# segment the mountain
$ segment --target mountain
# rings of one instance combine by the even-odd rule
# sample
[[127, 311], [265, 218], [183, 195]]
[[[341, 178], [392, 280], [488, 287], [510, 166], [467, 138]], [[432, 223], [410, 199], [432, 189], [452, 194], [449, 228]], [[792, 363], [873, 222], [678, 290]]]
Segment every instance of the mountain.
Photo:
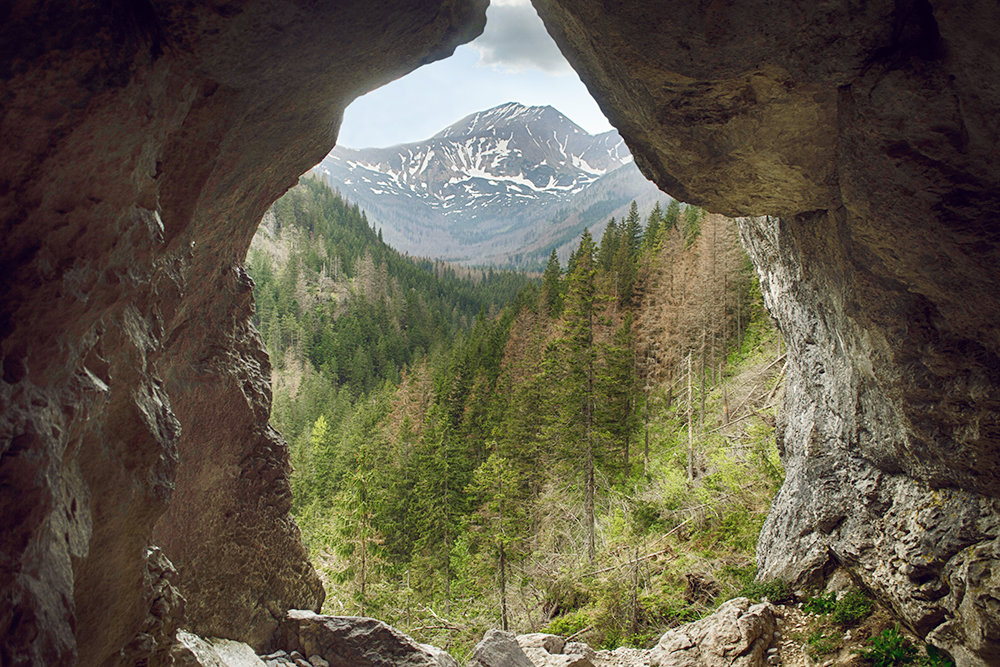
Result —
[[641, 175], [621, 137], [614, 130], [592, 136], [551, 106], [531, 107], [511, 102], [464, 118], [425, 141], [386, 148], [353, 149], [337, 146], [313, 172], [367, 211], [369, 218], [382, 229], [386, 242], [403, 252], [466, 263], [533, 268], [543, 263], [554, 246], [565, 259], [575, 238], [586, 225], [599, 232], [611, 215], [624, 216], [633, 198], [647, 211], [655, 200], [668, 198]]

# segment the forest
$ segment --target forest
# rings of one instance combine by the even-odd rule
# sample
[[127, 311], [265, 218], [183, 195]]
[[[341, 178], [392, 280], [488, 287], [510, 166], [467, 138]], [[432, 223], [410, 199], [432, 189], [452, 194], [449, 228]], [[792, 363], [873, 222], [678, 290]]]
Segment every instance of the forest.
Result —
[[375, 616], [462, 659], [488, 627], [575, 635], [596, 647], [645, 646], [669, 627], [709, 614], [719, 603], [754, 585], [754, 547], [770, 501], [784, 479], [772, 432], [783, 383], [783, 344], [762, 304], [757, 280], [730, 220], [672, 200], [641, 214], [634, 203], [626, 219], [611, 220], [599, 241], [586, 232], [564, 268], [553, 252], [542, 276], [461, 267], [403, 256], [386, 246], [363, 212], [317, 181], [305, 178], [268, 211], [246, 261], [256, 285], [257, 321], [274, 363], [272, 421], [290, 443], [293, 467], [294, 514], [327, 589], [326, 613]]

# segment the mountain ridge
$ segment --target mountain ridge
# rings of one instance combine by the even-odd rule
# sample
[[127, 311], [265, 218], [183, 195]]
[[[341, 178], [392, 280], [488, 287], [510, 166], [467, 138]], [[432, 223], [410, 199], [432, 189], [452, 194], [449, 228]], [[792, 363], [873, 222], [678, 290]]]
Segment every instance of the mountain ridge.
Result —
[[[623, 140], [614, 130], [592, 136], [552, 106], [529, 107], [512, 102], [466, 116], [426, 140], [384, 148], [355, 149], [337, 146], [314, 170], [316, 175], [367, 210], [390, 244], [404, 252], [464, 263], [536, 269], [556, 246], [561, 256], [568, 256], [572, 239], [586, 226], [596, 227], [605, 224], [610, 215], [623, 215], [634, 198], [644, 209], [665, 196], [639, 173]], [[599, 216], [564, 214], [584, 191], [601, 202]], [[560, 243], [542, 247], [535, 242], [539, 236], [563, 239]]]

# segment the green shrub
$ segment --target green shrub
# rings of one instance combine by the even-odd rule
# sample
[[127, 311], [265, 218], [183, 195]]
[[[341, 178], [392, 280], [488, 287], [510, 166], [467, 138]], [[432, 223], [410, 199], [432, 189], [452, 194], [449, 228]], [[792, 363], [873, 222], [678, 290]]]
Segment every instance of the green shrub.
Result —
[[806, 652], [814, 659], [818, 660], [821, 656], [832, 653], [838, 649], [840, 645], [836, 636], [827, 636], [821, 631], [817, 631], [808, 638], [807, 643]]
[[874, 667], [900, 667], [914, 663], [917, 656], [917, 649], [900, 631], [898, 626], [886, 629], [879, 635], [870, 639], [871, 647], [857, 652], [862, 656], [872, 660]]
[[552, 620], [545, 629], [546, 634], [547, 633], [563, 636], [569, 636], [575, 634], [589, 625], [589, 616], [581, 610], [563, 615]]
[[752, 600], [757, 601], [764, 598], [773, 603], [778, 603], [787, 601], [792, 598], [792, 592], [790, 587], [787, 582], [779, 579], [768, 581], [755, 581], [750, 583], [739, 592], [739, 597], [746, 597]]
[[831, 613], [835, 610], [837, 602], [836, 593], [831, 592], [825, 595], [811, 596], [803, 603], [803, 611], [810, 614], [819, 615], [827, 614]]
[[873, 603], [859, 590], [853, 589], [837, 599], [836, 592], [808, 598], [803, 605], [803, 611], [816, 615], [829, 615], [831, 621], [841, 626], [849, 626], [869, 616], [873, 610]]
[[923, 667], [954, 667], [954, 663], [945, 653], [934, 647], [929, 644], [925, 646], [925, 655], [919, 658], [918, 663]]
[[868, 617], [873, 612], [873, 603], [861, 592], [857, 590], [851, 590], [836, 601], [831, 617], [832, 621], [837, 624], [843, 626], [854, 624]]

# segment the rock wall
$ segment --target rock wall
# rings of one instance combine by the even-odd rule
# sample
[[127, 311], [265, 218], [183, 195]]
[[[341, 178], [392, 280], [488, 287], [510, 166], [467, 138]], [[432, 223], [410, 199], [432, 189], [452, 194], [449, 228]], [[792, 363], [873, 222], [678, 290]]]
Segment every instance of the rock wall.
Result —
[[365, 1], [325, 3], [285, 0], [190, 3], [151, 0], [12, 1], [0, 10], [0, 218], [4, 237], [0, 250], [0, 514], [4, 523], [0, 536], [0, 663], [7, 665], [71, 665], [156, 664], [164, 655], [158, 639], [172, 633], [179, 605], [165, 603], [162, 561], [146, 563], [147, 546], [154, 540], [178, 568], [177, 587], [187, 599], [187, 625], [197, 632], [263, 644], [287, 608], [319, 607], [323, 592], [289, 516], [288, 447], [268, 424], [270, 368], [260, 338], [251, 326], [252, 284], [240, 265], [265, 208], [333, 147], [343, 110], [354, 97], [451, 51], [483, 30], [484, 0]]
[[[449, 52], [484, 26], [484, 0], [351, 1], [255, 0], [193, 4], [158, 0], [14, 0], [0, 9], [0, 211], [4, 241], [0, 249], [0, 567], [2, 664], [155, 664], [180, 609], [169, 580], [187, 597], [188, 622], [194, 631], [262, 644], [285, 608], [318, 606], [322, 595], [290, 518], [286, 446], [267, 423], [269, 365], [251, 325], [251, 284], [239, 266], [262, 211], [333, 146], [343, 108], [355, 96]], [[779, 435], [788, 477], [765, 528], [759, 553], [763, 574], [809, 582], [837, 560], [899, 613], [914, 630], [950, 650], [962, 665], [998, 664], [1000, 384], [999, 273], [1000, 6], [991, 0], [660, 2], [633, 0], [534, 0], [547, 26], [652, 179], [681, 199], [745, 219], [741, 228], [790, 347], [786, 418]], [[147, 563], [151, 539], [178, 565], [177, 578], [158, 555]]]
[[767, 303], [783, 329], [790, 350], [785, 413], [778, 435], [787, 477], [758, 543], [761, 575], [808, 584], [839, 562], [900, 615], [914, 631], [953, 653], [959, 665], [1000, 664], [1000, 338], [1000, 224], [1000, 83], [1000, 8], [995, 3], [906, 0], [866, 2], [620, 3], [589, 1], [533, 0], [549, 29], [633, 151], [643, 172], [679, 198], [734, 216], [760, 216], [741, 220], [741, 233], [761, 276]]

